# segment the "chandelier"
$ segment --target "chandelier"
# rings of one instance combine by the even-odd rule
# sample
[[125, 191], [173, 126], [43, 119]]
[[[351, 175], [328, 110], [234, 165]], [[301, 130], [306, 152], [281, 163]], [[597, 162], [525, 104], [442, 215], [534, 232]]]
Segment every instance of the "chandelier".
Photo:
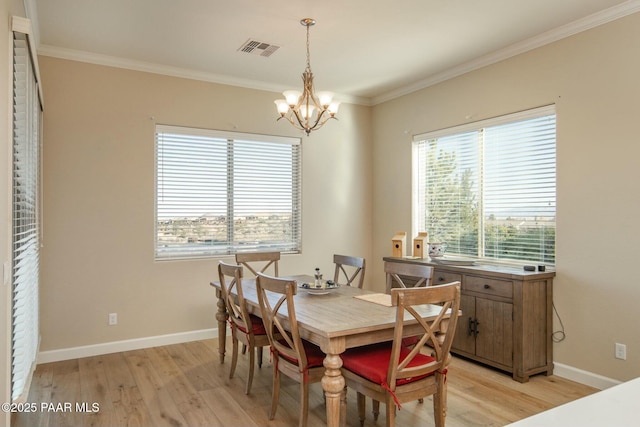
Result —
[[329, 119], [337, 119], [335, 116], [339, 107], [339, 102], [332, 102], [333, 93], [329, 92], [322, 92], [314, 93], [313, 76], [310, 65], [309, 28], [316, 23], [314, 19], [306, 18], [300, 21], [301, 25], [305, 26], [307, 35], [306, 46], [306, 52], [307, 58], [306, 67], [302, 75], [303, 85], [303, 92], [292, 90], [288, 90], [282, 93], [286, 99], [279, 99], [274, 101], [280, 116], [277, 120], [284, 118], [292, 124], [296, 128], [304, 131], [308, 136], [312, 130], [320, 129]]

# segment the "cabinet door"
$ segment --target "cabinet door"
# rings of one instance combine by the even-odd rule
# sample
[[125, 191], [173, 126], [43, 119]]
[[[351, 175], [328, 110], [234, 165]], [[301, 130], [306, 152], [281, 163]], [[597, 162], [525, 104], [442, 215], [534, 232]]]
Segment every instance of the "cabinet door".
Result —
[[475, 297], [466, 295], [461, 295], [461, 300], [460, 309], [462, 313], [458, 320], [456, 331], [452, 345], [453, 348], [469, 354], [475, 354], [475, 337], [472, 326], [470, 328], [470, 322], [475, 321], [476, 316]]
[[513, 304], [495, 301], [483, 298], [476, 298], [476, 317], [478, 324], [478, 333], [476, 337], [476, 355], [483, 358], [500, 364], [509, 367], [513, 367]]

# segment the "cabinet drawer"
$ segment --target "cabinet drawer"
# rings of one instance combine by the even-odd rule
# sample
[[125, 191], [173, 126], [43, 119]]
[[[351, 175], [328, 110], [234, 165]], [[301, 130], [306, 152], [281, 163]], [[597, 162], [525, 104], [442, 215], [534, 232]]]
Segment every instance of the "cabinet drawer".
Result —
[[440, 285], [449, 283], [457, 281], [462, 282], [462, 276], [461, 274], [446, 272], [435, 270], [433, 274], [432, 285]]
[[464, 283], [464, 289], [468, 291], [476, 292], [496, 296], [511, 298], [513, 297], [513, 282], [511, 281], [499, 280], [473, 276], [465, 276]]

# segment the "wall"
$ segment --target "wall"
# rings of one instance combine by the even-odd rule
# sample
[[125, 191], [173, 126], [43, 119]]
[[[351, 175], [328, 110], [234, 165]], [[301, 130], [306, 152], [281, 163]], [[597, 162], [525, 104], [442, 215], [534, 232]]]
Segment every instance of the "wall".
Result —
[[[215, 328], [216, 300], [209, 282], [215, 279], [217, 259], [154, 262], [154, 123], [289, 136], [302, 136], [287, 123], [275, 121], [277, 115], [273, 101], [278, 94], [45, 57], [39, 57], [46, 103], [44, 118], [44, 239], [41, 300], [42, 336], [41, 351], [46, 351]], [[370, 108], [342, 105], [339, 120], [328, 123], [322, 130], [303, 139], [303, 254], [285, 255], [280, 265], [280, 274], [312, 273], [316, 265], [326, 272], [332, 269], [332, 253], [343, 253], [370, 257], [372, 222]], [[109, 312], [118, 312], [118, 326], [106, 326]]]
[[[390, 240], [396, 231], [406, 230], [412, 238], [419, 230], [411, 230], [411, 143], [412, 135], [554, 103], [557, 107], [557, 275], [554, 285], [555, 304], [566, 329], [566, 339], [554, 345], [554, 362], [618, 380], [627, 380], [640, 375], [640, 336], [633, 326], [640, 323], [640, 312], [637, 308], [640, 294], [635, 268], [640, 238], [640, 193], [637, 187], [640, 180], [640, 149], [637, 126], [640, 109], [640, 14], [635, 14], [403, 97], [375, 106], [373, 114], [374, 154], [374, 245], [370, 276], [378, 278], [375, 287], [383, 290], [381, 257], [391, 254]], [[627, 344], [627, 361], [614, 359], [615, 342]]]

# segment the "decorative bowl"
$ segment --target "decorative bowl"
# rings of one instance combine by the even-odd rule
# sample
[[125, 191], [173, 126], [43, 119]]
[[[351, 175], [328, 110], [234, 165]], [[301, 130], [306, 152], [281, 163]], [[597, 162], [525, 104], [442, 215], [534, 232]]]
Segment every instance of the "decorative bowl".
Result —
[[318, 285], [314, 283], [303, 283], [300, 287], [306, 290], [309, 294], [314, 295], [324, 295], [329, 293], [340, 286], [331, 280], [323, 281]]
[[446, 250], [446, 244], [442, 243], [428, 243], [428, 251], [429, 257], [443, 257]]

